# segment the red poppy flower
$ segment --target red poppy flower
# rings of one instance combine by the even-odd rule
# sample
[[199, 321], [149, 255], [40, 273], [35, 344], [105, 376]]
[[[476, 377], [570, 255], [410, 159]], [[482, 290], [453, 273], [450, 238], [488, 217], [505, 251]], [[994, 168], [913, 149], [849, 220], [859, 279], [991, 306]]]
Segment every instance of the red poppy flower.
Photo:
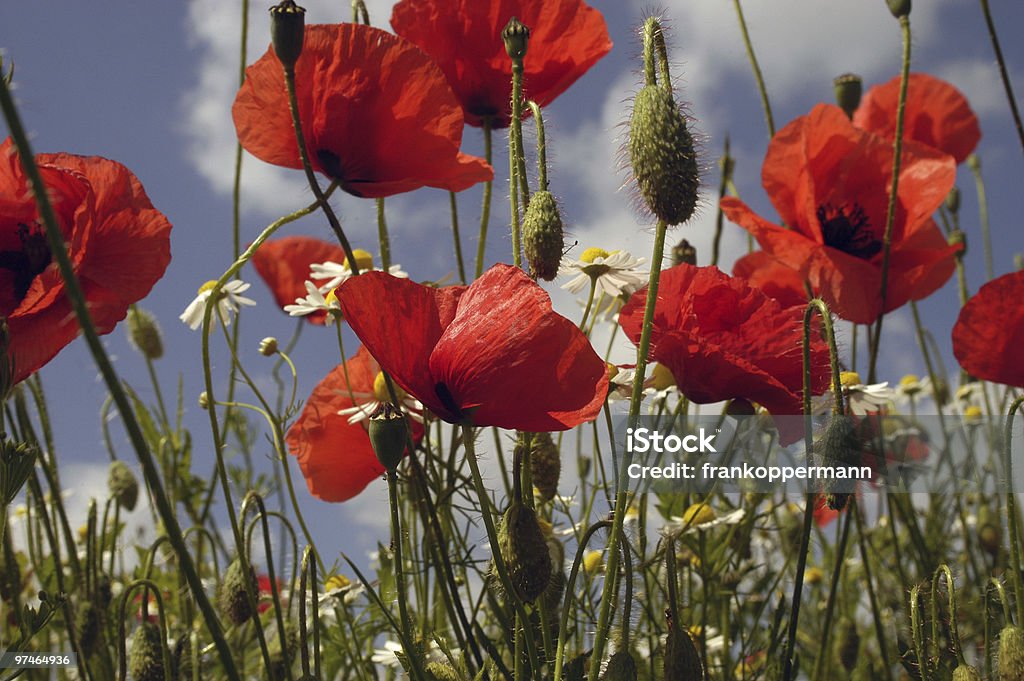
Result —
[[963, 307], [952, 332], [953, 352], [961, 366], [971, 375], [980, 379], [1013, 386], [1024, 387], [1024, 362], [1020, 362], [1020, 348], [1024, 346], [1024, 310], [1020, 302], [1024, 297], [1024, 271], [1018, 271], [997, 278], [985, 284]]
[[781, 130], [770, 142], [762, 170], [763, 185], [786, 227], [770, 223], [733, 196], [722, 199], [721, 206], [727, 217], [753, 234], [765, 251], [798, 272], [840, 317], [858, 323], [872, 323], [879, 315], [931, 294], [948, 280], [955, 268], [954, 256], [959, 246], [949, 246], [930, 217], [949, 193], [955, 178], [955, 165], [951, 156], [913, 142], [906, 143], [901, 169], [884, 311], [881, 299], [881, 265], [893, 153], [890, 143], [871, 133], [855, 128], [837, 106], [819, 104], [807, 116], [800, 117]]
[[[289, 429], [286, 439], [289, 452], [296, 457], [311, 494], [324, 501], [341, 502], [356, 496], [371, 482], [382, 477], [385, 470], [376, 457], [367, 434], [366, 421], [353, 421], [349, 415], [338, 413], [359, 406], [372, 410], [377, 399], [376, 388], [381, 368], [362, 345], [355, 355], [342, 365], [337, 366], [315, 387], [298, 419]], [[422, 427], [413, 421], [412, 430], [415, 441], [422, 436]]]
[[[803, 306], [786, 307], [742, 279], [730, 277], [714, 267], [700, 267], [682, 264], [662, 272], [653, 321], [650, 358], [670, 369], [680, 391], [694, 403], [710, 403], [739, 398], [759, 403], [776, 417], [802, 414], [802, 336]], [[633, 295], [620, 312], [620, 324], [627, 336], [636, 344], [640, 339], [647, 291], [645, 287]], [[811, 388], [817, 395], [829, 386], [829, 364], [827, 347], [817, 334], [812, 334]], [[776, 422], [785, 429], [784, 440], [794, 441], [802, 435], [802, 420], [785, 419], [793, 424]]]
[[509, 127], [511, 120], [511, 62], [500, 34], [513, 15], [531, 30], [524, 63], [524, 96], [543, 107], [550, 103], [611, 50], [612, 45], [602, 14], [581, 0], [401, 0], [393, 9], [391, 24], [397, 34], [415, 43], [439, 64], [460, 101], [469, 124], [482, 128], [484, 119], [490, 118], [494, 128]]
[[[337, 245], [316, 238], [303, 236], [289, 236], [283, 238], [267, 242], [261, 246], [252, 259], [252, 263], [260, 276], [269, 287], [279, 307], [293, 304], [295, 300], [307, 296], [305, 282], [310, 279], [310, 266], [315, 263], [335, 262], [340, 264], [345, 262], [346, 258], [344, 251]], [[315, 324], [325, 325], [326, 312], [318, 311], [305, 316], [305, 319]]]
[[[923, 73], [912, 73], [909, 78], [904, 117], [904, 139], [918, 142], [940, 150], [953, 156], [960, 164], [972, 153], [981, 137], [981, 133], [977, 118], [963, 94], [948, 82]], [[900, 76], [884, 84], [871, 87], [864, 96], [853, 118], [854, 125], [892, 141], [895, 134], [900, 83]]]
[[805, 305], [808, 301], [803, 279], [798, 271], [783, 264], [778, 260], [764, 251], [756, 251], [741, 257], [734, 264], [732, 272], [733, 276], [744, 279], [752, 286], [759, 288], [772, 298], [776, 299], [785, 307], [796, 305]]
[[[411, 43], [381, 30], [361, 25], [343, 24], [306, 26], [303, 52], [296, 65], [296, 88], [301, 121], [313, 168], [333, 179], [352, 195], [372, 198], [383, 197], [427, 186], [459, 191], [492, 178], [493, 170], [481, 159], [459, 153], [464, 121], [460, 106], [438, 66]], [[239, 140], [244, 148], [258, 158], [271, 164], [297, 169], [302, 167], [291, 119], [282, 68], [272, 49], [246, 70], [246, 79], [235, 99], [232, 112]]]
[[[169, 234], [171, 226], [165, 216], [153, 207], [136, 177], [121, 164], [100, 157], [86, 157], [63, 154], [39, 154], [35, 158], [50, 196], [68, 248], [73, 267], [86, 296], [93, 321], [99, 333], [109, 333], [126, 315], [128, 306], [146, 296], [164, 272], [170, 260]], [[64, 291], [64, 283], [51, 257], [43, 225], [12, 142], [8, 139], [0, 147], [0, 317], [6, 317], [10, 333], [9, 354], [15, 362], [14, 382], [19, 382], [41, 368], [79, 334], [79, 327]]]
[[346, 280], [338, 293], [342, 311], [355, 333], [396, 382], [444, 421], [538, 432], [566, 430], [596, 417], [609, 390], [605, 364], [595, 353], [588, 340], [571, 321], [553, 312], [548, 294], [518, 268], [497, 264], [469, 287], [432, 288], [375, 271]]

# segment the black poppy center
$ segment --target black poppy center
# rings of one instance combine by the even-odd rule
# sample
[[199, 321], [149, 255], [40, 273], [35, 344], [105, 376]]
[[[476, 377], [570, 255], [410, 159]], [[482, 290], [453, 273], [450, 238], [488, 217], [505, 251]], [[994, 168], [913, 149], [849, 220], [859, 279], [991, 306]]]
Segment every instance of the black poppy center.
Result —
[[10, 271], [13, 275], [14, 298], [18, 302], [24, 299], [35, 277], [44, 271], [51, 261], [51, 255], [45, 235], [38, 223], [27, 224], [19, 223], [17, 233], [21, 246], [12, 250], [0, 250], [0, 268]]
[[836, 207], [830, 204], [825, 204], [817, 208], [817, 217], [821, 227], [825, 244], [855, 257], [867, 260], [871, 258], [882, 250], [882, 241], [876, 238], [867, 217], [859, 204], [855, 204]]
[[438, 382], [435, 386], [435, 392], [444, 407], [456, 418], [462, 419], [464, 415], [446, 384], [442, 382]]

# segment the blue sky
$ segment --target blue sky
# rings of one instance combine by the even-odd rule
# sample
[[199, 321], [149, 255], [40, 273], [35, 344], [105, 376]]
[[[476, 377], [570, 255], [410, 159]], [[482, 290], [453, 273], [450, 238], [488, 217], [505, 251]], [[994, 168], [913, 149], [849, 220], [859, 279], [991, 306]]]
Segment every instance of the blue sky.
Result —
[[[135, 3], [105, 1], [94, 3], [44, 1], [0, 4], [0, 46], [16, 65], [17, 97], [37, 151], [103, 155], [124, 163], [140, 177], [153, 202], [173, 223], [171, 267], [143, 305], [159, 316], [169, 353], [157, 366], [167, 390], [183, 375], [189, 420], [198, 442], [197, 465], [204, 471], [210, 463], [204, 416], [194, 404], [201, 387], [198, 337], [176, 319], [201, 282], [217, 277], [231, 262], [230, 191], [234, 141], [229, 109], [237, 83], [239, 2]], [[547, 110], [552, 189], [560, 198], [571, 235], [584, 247], [595, 245], [649, 256], [651, 233], [646, 219], [634, 210], [616, 159], [630, 96], [639, 83], [639, 49], [634, 30], [652, 7], [646, 2], [598, 0], [591, 3], [604, 12], [615, 46], [612, 52]], [[747, 0], [747, 19], [780, 127], [820, 101], [831, 101], [831, 78], [848, 70], [862, 74], [867, 87], [898, 74], [899, 30], [882, 0]], [[725, 134], [731, 135], [738, 186], [745, 200], [767, 215], [774, 215], [758, 180], [768, 136], [731, 4], [717, 0], [665, 0], [656, 8], [667, 16], [675, 74], [704, 140], [707, 191], [717, 186], [716, 164]], [[1013, 130], [978, 5], [970, 0], [918, 0], [913, 13], [913, 68], [946, 78], [965, 92], [980, 118], [984, 137], [978, 149], [988, 186], [997, 274], [1012, 270], [1014, 253], [1023, 251], [1024, 160]], [[98, 414], [105, 393], [83, 343], [75, 342], [44, 370], [62, 460], [77, 463], [77, 505], [105, 480], [104, 460]], [[418, 278], [437, 278], [452, 270], [446, 193], [426, 190], [387, 201], [395, 260]], [[311, 201], [300, 173], [272, 168], [246, 158], [242, 241], [249, 241], [270, 221]], [[340, 506], [307, 503], [326, 549], [377, 538], [384, 486], [377, 486], [354, 503]], [[293, 326], [277, 309], [262, 284], [249, 273], [259, 306], [242, 321], [242, 349], [249, 352], [248, 367], [258, 374], [269, 368], [254, 351], [265, 335], [289, 336]], [[1014, 0], [992, 1], [1017, 95], [1024, 93], [1024, 46], [1014, 36], [1024, 25], [1024, 6]], [[305, 395], [337, 359], [332, 333], [308, 328], [296, 356]], [[882, 377], [895, 381], [908, 370], [921, 368], [905, 313], [888, 322]], [[969, 239], [968, 278], [972, 292], [983, 282], [975, 196], [969, 171], [960, 170], [963, 223]], [[336, 202], [353, 242], [375, 252], [373, 203], [345, 196]], [[929, 325], [950, 362], [948, 337], [957, 309], [952, 285], [922, 305]], [[504, 179], [507, 166], [500, 154], [488, 261], [508, 260]], [[143, 367], [119, 329], [105, 339], [122, 375], [148, 395]], [[669, 237], [691, 239], [706, 263], [715, 209], [707, 200], [698, 218]], [[460, 204], [465, 251], [474, 253], [479, 188], [467, 192]], [[347, 20], [348, 2], [307, 0], [309, 23]], [[250, 63], [267, 48], [267, 7], [255, 3], [252, 9]], [[745, 233], [726, 225], [725, 266], [745, 249]], [[330, 238], [327, 225], [319, 218], [302, 220], [290, 232]], [[373, 23], [386, 26], [391, 2], [368, 2]], [[549, 286], [564, 314], [579, 315], [571, 298]], [[343, 540], [328, 532], [341, 518], [359, 533]], [[480, 131], [466, 128], [464, 149], [480, 153]]]

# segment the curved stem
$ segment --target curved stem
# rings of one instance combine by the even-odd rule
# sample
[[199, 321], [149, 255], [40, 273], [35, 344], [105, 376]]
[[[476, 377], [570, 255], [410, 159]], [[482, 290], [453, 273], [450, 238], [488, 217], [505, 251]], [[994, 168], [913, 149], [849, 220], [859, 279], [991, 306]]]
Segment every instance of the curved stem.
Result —
[[989, 7], [988, 0], [979, 0], [981, 5], [990, 38], [999, 68], [1001, 78], [1021, 146], [1024, 151], [1024, 128], [1010, 79]]
[[1024, 580], [1022, 580], [1020, 546], [1018, 520], [1012, 470], [1012, 429], [1014, 416], [1024, 402], [1024, 395], [1014, 400], [1009, 408], [1005, 426], [1003, 442], [1004, 473], [1007, 482], [1006, 499], [1006, 508], [1009, 525], [1014, 591], [1017, 619], [1017, 625], [1021, 626], [1024, 621]]
[[740, 2], [740, 0], [733, 0], [743, 40], [759, 92], [770, 138], [775, 137], [775, 126], [766, 86], [752, 43], [747, 27]]
[[576, 554], [566, 583], [564, 602], [561, 612], [558, 635], [558, 639], [555, 650], [555, 657], [553, 681], [561, 681], [561, 675], [563, 664], [564, 648], [567, 635], [569, 613], [571, 609], [575, 583], [589, 541], [598, 530], [613, 525], [610, 521], [605, 520], [597, 523], [588, 528], [579, 542]]
[[548, 191], [546, 140], [545, 130], [540, 106], [535, 102], [531, 100], [527, 102], [536, 125], [537, 137], [538, 191]]

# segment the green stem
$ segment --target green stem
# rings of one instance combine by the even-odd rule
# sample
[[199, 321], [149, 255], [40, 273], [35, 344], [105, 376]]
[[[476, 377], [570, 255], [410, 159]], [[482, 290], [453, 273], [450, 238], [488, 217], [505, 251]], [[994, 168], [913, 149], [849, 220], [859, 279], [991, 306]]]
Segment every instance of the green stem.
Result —
[[[408, 609], [403, 560], [403, 539], [399, 512], [398, 483], [396, 470], [392, 468], [386, 471], [386, 476], [388, 487], [392, 539], [391, 546], [394, 557], [393, 562], [400, 622], [405, 640], [414, 641], [413, 628]], [[413, 650], [406, 650], [405, 654], [411, 657], [420, 658], [419, 651]]]
[[986, 280], [994, 279], [994, 272], [993, 255], [988, 207], [985, 184], [981, 171], [981, 166], [977, 156], [973, 153], [966, 161], [974, 176], [978, 205], [980, 226], [982, 234], [986, 276]]
[[1012, 429], [1014, 416], [1024, 402], [1024, 395], [1014, 400], [1009, 408], [1005, 426], [1003, 444], [1004, 473], [1007, 485], [1006, 496], [1006, 505], [1010, 536], [1014, 591], [1018, 626], [1024, 625], [1024, 580], [1022, 580], [1020, 546], [1018, 521], [1012, 471]]
[[391, 255], [390, 242], [385, 214], [385, 201], [383, 197], [376, 199], [378, 234], [381, 263], [381, 268], [384, 272], [388, 272], [391, 264]]
[[759, 92], [770, 139], [775, 136], [775, 126], [766, 86], [749, 34], [740, 2], [740, 0], [733, 0], [743, 40], [747, 54]]
[[888, 291], [888, 280], [892, 238], [894, 229], [898, 199], [899, 178], [902, 160], [905, 114], [911, 58], [911, 33], [909, 16], [905, 15], [899, 18], [903, 46], [901, 68], [901, 78], [897, 110], [897, 116], [893, 149], [893, 162], [883, 244], [881, 271], [880, 304], [879, 316], [870, 350], [869, 373], [868, 383], [874, 383], [876, 379], [876, 368]]
[[1007, 99], [1022, 149], [1024, 149], [1024, 127], [1014, 94], [999, 41], [989, 7], [988, 0], [979, 0], [993, 47]]
[[454, 251], [456, 259], [460, 283], [464, 285], [468, 283], [466, 277], [465, 267], [463, 257], [459, 226], [458, 215], [457, 197], [455, 192], [449, 192], [450, 204], [450, 211], [452, 227], [454, 247]]
[[[477, 251], [475, 277], [479, 279], [483, 270], [493, 190], [493, 179], [485, 183], [484, 188]], [[492, 119], [488, 117], [483, 120], [484, 156], [487, 163], [491, 165], [493, 156], [492, 143]]]
[[720, 165], [721, 172], [718, 195], [719, 200], [717, 204], [715, 227], [715, 231], [713, 239], [712, 247], [711, 266], [717, 266], [719, 258], [721, 238], [724, 226], [724, 214], [721, 208], [721, 200], [726, 196], [733, 165], [733, 160], [730, 154], [730, 138], [726, 134], [723, 155]]
[[241, 680], [222, 628], [185, 544], [174, 510], [170, 505], [160, 479], [156, 463], [148, 447], [129, 400], [99, 338], [88, 310], [88, 305], [65, 247], [64, 238], [49, 198], [49, 193], [41, 178], [35, 159], [6, 82], [0, 77], [0, 105], [17, 149], [22, 166], [30, 182], [40, 215], [44, 223], [51, 254], [56, 261], [64, 283], [65, 290], [91, 353], [117, 406], [127, 432], [142, 466], [145, 479], [154, 498], [164, 529], [178, 557], [181, 566], [221, 658], [226, 677], [234, 681]]
[[592, 536], [600, 529], [609, 527], [612, 523], [604, 519], [589, 527], [579, 542], [577, 550], [567, 581], [559, 625], [558, 638], [555, 650], [555, 657], [553, 681], [561, 681], [561, 677], [568, 626], [568, 620], [574, 594], [574, 587], [586, 548]]
[[817, 657], [814, 664], [811, 680], [816, 681], [820, 678], [821, 669], [827, 656], [833, 618], [840, 580], [849, 538], [852, 521], [851, 515], [848, 511], [843, 518], [843, 525], [838, 546], [836, 550], [835, 559], [826, 608], [822, 635]]

